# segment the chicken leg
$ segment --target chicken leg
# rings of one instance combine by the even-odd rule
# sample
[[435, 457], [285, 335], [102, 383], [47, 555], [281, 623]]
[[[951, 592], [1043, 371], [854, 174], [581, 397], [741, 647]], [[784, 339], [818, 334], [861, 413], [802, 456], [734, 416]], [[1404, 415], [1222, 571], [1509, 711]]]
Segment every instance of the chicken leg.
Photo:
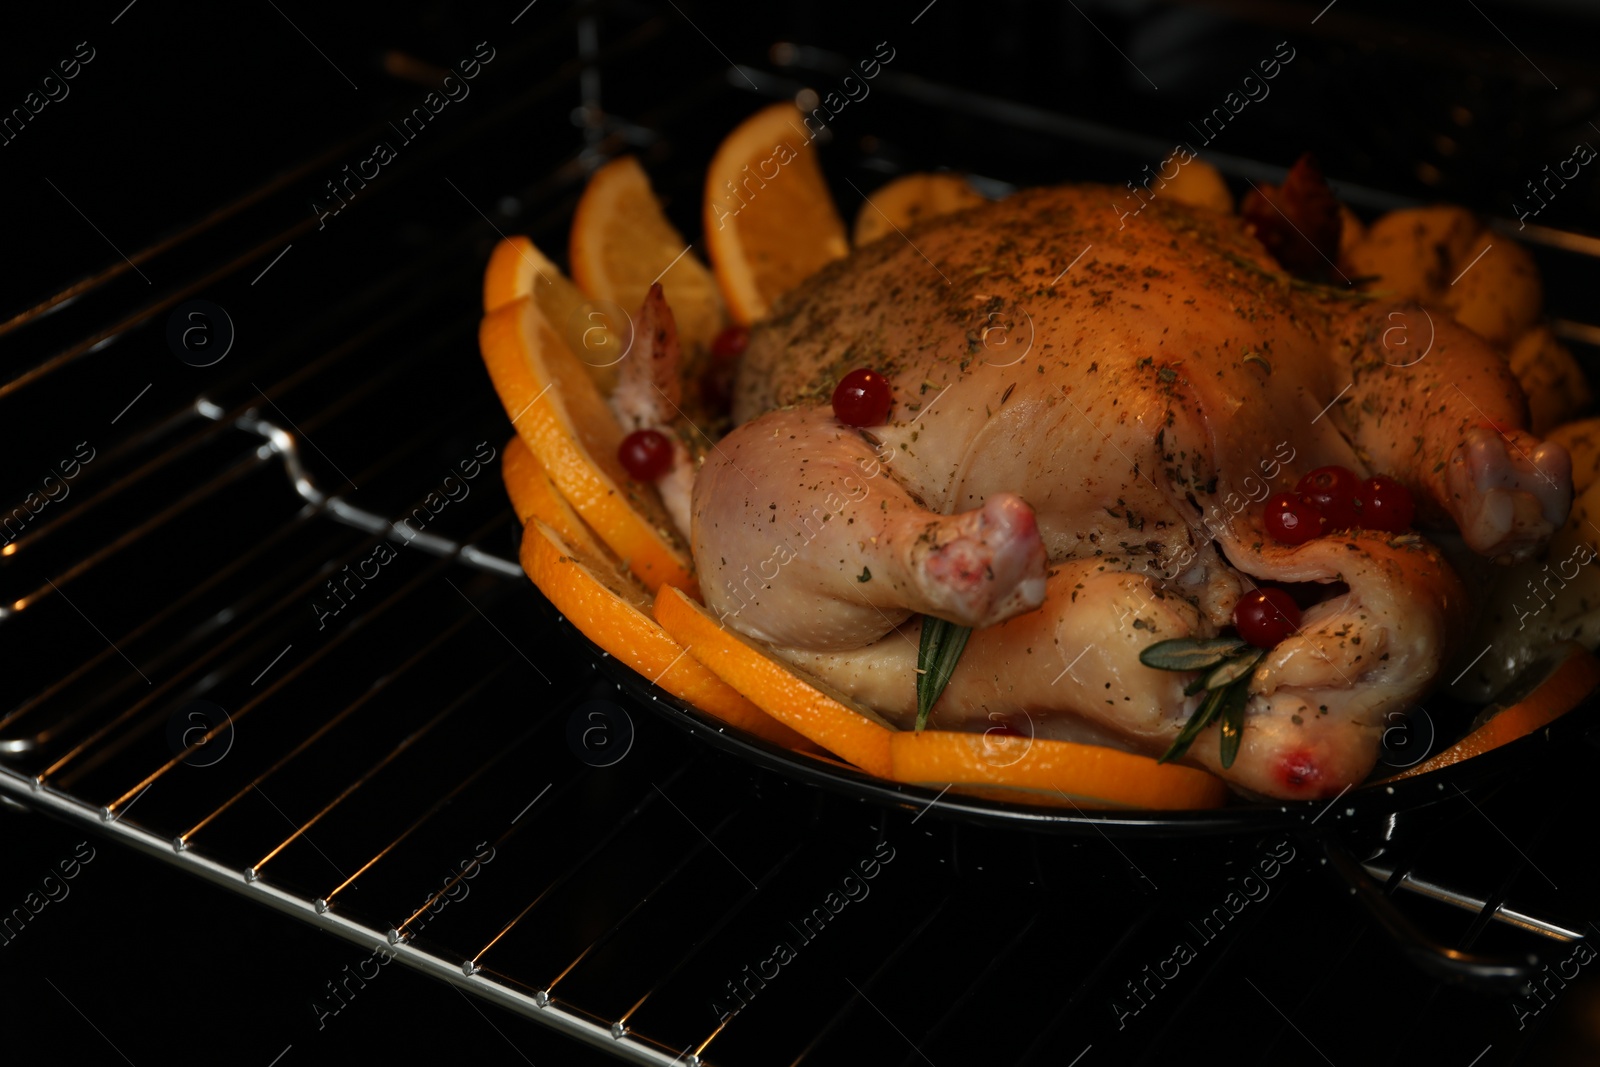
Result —
[[708, 457], [695, 483], [692, 537], [708, 606], [721, 617], [737, 616], [739, 630], [777, 645], [843, 650], [875, 641], [915, 613], [932, 614], [967, 626], [984, 627], [1039, 606], [1044, 599], [1046, 554], [1032, 508], [1014, 493], [994, 494], [973, 510], [947, 516], [930, 511], [887, 473], [884, 461], [861, 432], [840, 424], [826, 408], [806, 411], [780, 410], [737, 428]]

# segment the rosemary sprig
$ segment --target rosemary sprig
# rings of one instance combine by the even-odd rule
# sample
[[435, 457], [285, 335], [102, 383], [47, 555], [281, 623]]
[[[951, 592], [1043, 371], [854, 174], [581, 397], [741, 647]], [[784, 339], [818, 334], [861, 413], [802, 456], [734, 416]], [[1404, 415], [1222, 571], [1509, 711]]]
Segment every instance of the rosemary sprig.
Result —
[[1185, 755], [1194, 740], [1212, 721], [1220, 721], [1220, 754], [1222, 767], [1229, 768], [1236, 758], [1242, 738], [1245, 708], [1248, 702], [1250, 677], [1266, 652], [1235, 637], [1173, 639], [1157, 643], [1140, 652], [1141, 663], [1156, 669], [1203, 672], [1184, 688], [1185, 696], [1205, 692], [1204, 698], [1159, 762], [1175, 760]]
[[932, 709], [948, 683], [972, 631], [971, 627], [962, 626], [937, 617], [924, 615], [918, 654], [918, 672], [916, 680], [918, 707], [915, 729], [919, 731], [924, 729]]
[[1236, 758], [1241, 743], [1244, 726], [1244, 711], [1249, 697], [1248, 675], [1227, 687], [1219, 713], [1220, 729], [1220, 760], [1224, 768], [1230, 768]]
[[1158, 761], [1163, 763], [1180, 758], [1186, 753], [1195, 738], [1219, 713], [1226, 689], [1209, 690], [1206, 695], [1170, 747]]

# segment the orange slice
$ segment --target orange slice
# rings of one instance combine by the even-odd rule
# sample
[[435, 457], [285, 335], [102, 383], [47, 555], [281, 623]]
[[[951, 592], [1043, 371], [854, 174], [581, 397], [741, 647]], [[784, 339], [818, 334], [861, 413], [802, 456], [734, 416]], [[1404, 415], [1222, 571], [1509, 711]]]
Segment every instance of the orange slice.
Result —
[[503, 239], [493, 250], [484, 276], [484, 309], [486, 313], [525, 296], [533, 296], [548, 322], [566, 339], [569, 349], [578, 356], [604, 395], [615, 389], [618, 373], [617, 366], [624, 353], [630, 328], [611, 321], [616, 315], [587, 298], [526, 236], [515, 236]]
[[690, 245], [666, 218], [642, 168], [633, 157], [621, 157], [605, 165], [591, 177], [577, 207], [570, 235], [570, 260], [577, 287], [594, 300], [614, 302], [627, 315], [637, 314], [652, 283], [660, 280], [684, 345], [706, 351], [724, 323], [725, 315], [720, 292], [710, 271], [689, 251]]
[[1171, 810], [1218, 807], [1229, 794], [1225, 782], [1205, 772], [1106, 747], [1051, 740], [992, 736], [978, 733], [928, 730], [894, 733], [889, 740], [890, 778], [939, 789], [947, 784], [972, 786], [979, 795], [1036, 803], [1052, 797], [1059, 805], [1063, 796], [1082, 807], [1130, 807]]
[[519, 235], [502, 239], [494, 248], [485, 271], [483, 290], [484, 312], [491, 311], [498, 307], [533, 293], [535, 281], [542, 275], [549, 277], [558, 272], [553, 264], [533, 244], [529, 238]]
[[551, 527], [564, 542], [586, 557], [607, 557], [610, 553], [596, 539], [593, 533], [562, 496], [519, 436], [514, 436], [502, 451], [502, 476], [514, 509], [523, 525], [536, 519]]
[[1556, 645], [1548, 656], [1528, 668], [1524, 675], [1479, 715], [1477, 727], [1454, 745], [1415, 766], [1392, 776], [1387, 781], [1423, 774], [1493, 750], [1543, 728], [1572, 709], [1600, 685], [1600, 661], [1575, 642], [1563, 642]]
[[895, 730], [870, 710], [829, 689], [824, 683], [775, 660], [749, 639], [730, 631], [678, 590], [662, 588], [655, 600], [655, 618], [692, 656], [769, 714], [820, 746], [874, 775], [887, 776], [889, 769], [889, 741]]
[[632, 481], [616, 457], [623, 433], [582, 363], [571, 353], [531, 298], [524, 297], [489, 312], [480, 326], [480, 346], [489, 374], [515, 429], [566, 500], [601, 539], [651, 591], [664, 584], [695, 589], [690, 560], [673, 533], [670, 520], [653, 485]]
[[1123, 804], [1097, 803], [1082, 799], [1074, 800], [1054, 791], [1044, 791], [1001, 786], [968, 784], [954, 784], [949, 787], [949, 792], [997, 802], [1069, 809], [1090, 810], [1122, 808]]
[[983, 204], [987, 202], [961, 175], [946, 173], [914, 173], [895, 179], [871, 194], [857, 212], [853, 230], [853, 242], [858, 247], [887, 234], [905, 230], [925, 220]]
[[590, 640], [658, 686], [723, 721], [769, 741], [788, 748], [809, 747], [807, 740], [763, 712], [691, 657], [649, 616], [650, 596], [633, 579], [602, 558], [585, 556], [569, 547], [550, 527], [535, 518], [525, 528], [520, 559], [526, 572], [553, 605]]
[[781, 102], [761, 110], [737, 127], [721, 144], [708, 171], [703, 208], [707, 250], [729, 311], [742, 325], [764, 317], [773, 301], [830, 262], [849, 253], [844, 227], [827, 190], [809, 132], [797, 107]]

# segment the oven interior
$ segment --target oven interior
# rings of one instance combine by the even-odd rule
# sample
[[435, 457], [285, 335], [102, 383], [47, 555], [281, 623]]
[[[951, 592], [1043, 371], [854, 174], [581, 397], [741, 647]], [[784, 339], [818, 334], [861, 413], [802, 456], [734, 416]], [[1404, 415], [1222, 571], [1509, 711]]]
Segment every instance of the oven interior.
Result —
[[[0, 975], [8, 1050], [159, 1063], [179, 1041], [269, 1063], [469, 1049], [493, 1062], [788, 1063], [1160, 1063], [1213, 1039], [1245, 1063], [1588, 1062], [1600, 991], [1582, 976], [1599, 888], [1591, 866], [1593, 711], [1419, 807], [1330, 806], [1198, 835], [1087, 821], [1050, 833], [976, 817], [924, 790], [862, 798], [749, 759], [611, 670], [523, 579], [497, 458], [511, 432], [476, 356], [480, 271], [500, 235], [523, 232], [558, 259], [584, 177], [611, 155], [638, 153], [680, 230], [697, 235], [702, 170], [723, 133], [767, 100], [830, 92], [861, 58], [893, 50], [868, 94], [839, 112], [821, 149], [843, 216], [891, 175], [939, 166], [969, 172], [995, 194], [1034, 183], [1133, 178], [1281, 40], [1297, 58], [1206, 154], [1234, 184], [1275, 180], [1308, 147], [1359, 214], [1436, 199], [1472, 205], [1537, 254], [1554, 327], [1590, 369], [1599, 353], [1597, 185], [1576, 180], [1521, 230], [1511, 204], [1522, 184], [1597, 131], [1590, 15], [1562, 5], [1198, 4], [969, 5], [939, 0], [877, 11], [818, 2], [745, 12], [684, 4], [417, 4], [324, 14], [287, 5], [244, 14], [131, 5], [44, 23], [13, 40], [17, 69], [45, 75], [86, 41], [94, 57], [5, 144], [15, 251], [0, 312], [5, 502], [31, 500], [0, 548], [2, 919]], [[457, 91], [420, 129], [394, 127], [455, 68]], [[374, 177], [350, 183], [382, 141], [396, 150]]]

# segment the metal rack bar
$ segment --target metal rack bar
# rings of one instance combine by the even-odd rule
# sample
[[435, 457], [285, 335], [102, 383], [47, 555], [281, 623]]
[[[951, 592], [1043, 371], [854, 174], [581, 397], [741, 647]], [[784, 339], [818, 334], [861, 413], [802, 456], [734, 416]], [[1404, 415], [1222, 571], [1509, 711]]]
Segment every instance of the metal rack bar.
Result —
[[[270, 531], [251, 547], [234, 558], [232, 562], [213, 572], [204, 580], [172, 600], [132, 630], [120, 636], [119, 646], [138, 639], [248, 566], [253, 565], [269, 550], [286, 539], [313, 515], [311, 509], [304, 509], [294, 518]], [[0, 718], [0, 730], [15, 723], [116, 654], [115, 649], [109, 644], [74, 669]], [[49, 741], [48, 728], [32, 738], [0, 739], [0, 754], [23, 754]], [[209, 625], [198, 627], [193, 639], [197, 640], [216, 623], [214, 616]], [[56, 729], [76, 720], [79, 715], [69, 715]], [[190, 642], [180, 642], [176, 651], [181, 652]], [[80, 715], [89, 712], [88, 703], [78, 710]], [[237, 606], [248, 606], [248, 599]]]
[[[778, 860], [751, 889], [721, 915], [711, 928], [705, 931], [675, 964], [652, 985], [631, 1007], [612, 1023], [611, 1030], [614, 1036], [620, 1037], [629, 1031], [629, 1021], [642, 1007], [689, 963], [724, 929], [759, 897], [763, 888], [782, 872], [805, 847], [805, 842], [801, 842]], [[690, 1067], [698, 1067], [699, 1059], [697, 1052], [685, 1057]], [[710, 1042], [708, 1037], [701, 1047]]]
[[[549, 721], [548, 716], [531, 726], [509, 744], [496, 750], [495, 754], [434, 803], [387, 845], [335, 888], [313, 902], [321, 912], [331, 906], [334, 898], [401, 844], [508, 755], [515, 751]], [[473, 697], [493, 681], [499, 678], [510, 665], [506, 662], [496, 667], [466, 694], [467, 698]]]
[[558, 984], [595, 950], [604, 946], [658, 893], [675, 879], [689, 864], [709, 847], [715, 836], [723, 831], [738, 816], [739, 812], [732, 812], [713, 828], [711, 832], [685, 852], [679, 862], [665, 875], [620, 918], [610, 927], [592, 942], [543, 987], [542, 993], [547, 998], [552, 994]]
[[[286, 766], [376, 696], [383, 692], [425, 656], [458, 633], [472, 620], [470, 615], [462, 614], [453, 624], [439, 634], [398, 669], [388, 673], [353, 701], [349, 702], [270, 766], [199, 821], [174, 839], [174, 847], [180, 851], [187, 846], [192, 838], [246, 795]], [[467, 692], [474, 693], [483, 687], [490, 678], [498, 676], [507, 666], [502, 665]]]
[[449, 703], [421, 727], [406, 736], [376, 763], [372, 765], [355, 780], [349, 784], [313, 816], [299, 825], [294, 832], [244, 871], [247, 879], [253, 881], [260, 877], [264, 866], [361, 788], [461, 707], [466, 701], [468, 694], [464, 693]]
[[[258, 557], [268, 548], [302, 526], [318, 512], [313, 508], [305, 508], [290, 521], [269, 532], [252, 548], [150, 617], [133, 630], [119, 636], [117, 647], [129, 645], [173, 613], [195, 600], [204, 592]], [[65, 686], [114, 654], [116, 649], [109, 645], [84, 664], [0, 720], [0, 729], [23, 717]], [[68, 728], [93, 711], [96, 703], [87, 701], [81, 707], [30, 739], [0, 740], [0, 753], [24, 753], [49, 742], [54, 734]], [[182, 639], [169, 644], [153, 662], [157, 666], [188, 655], [186, 651], [224, 623], [214, 615]], [[385, 453], [383, 457], [359, 472], [363, 478], [375, 477], [401, 462], [425, 445], [420, 439], [409, 439], [399, 448]], [[268, 590], [264, 587], [230, 606], [231, 617], [248, 614], [251, 607], [266, 597]], [[130, 676], [121, 683], [98, 695], [98, 701], [104, 703], [133, 684]], [[278, 608], [274, 608], [256, 617], [265, 618]]]
[[[540, 903], [552, 892], [559, 888], [585, 867], [627, 828], [632, 825], [633, 821], [654, 803], [655, 793], [648, 793], [602, 837], [574, 864], [551, 881], [512, 919], [469, 960], [462, 967], [477, 970], [483, 957], [513, 929]], [[414, 913], [408, 923], [417, 917]], [[680, 768], [679, 775], [686, 768]]]
[[[279, 690], [321, 661], [368, 625], [373, 620], [442, 571], [449, 561], [441, 561], [417, 575], [367, 613], [356, 616], [348, 626], [333, 635], [304, 660], [273, 681], [268, 688], [245, 704], [232, 716], [235, 724]], [[40, 787], [108, 735], [114, 728], [131, 719], [181, 679], [173, 678], [156, 686], [141, 700], [98, 729], [36, 776], [36, 781]], [[270, 614], [300, 598], [322, 578], [322, 571], [281, 599]], [[178, 755], [119, 799], [119, 804], [181, 762], [186, 757]], [[250, 628], [264, 620], [259, 619], [220, 643], [191, 668], [191, 672], [232, 644]], [[126, 734], [101, 753], [101, 757], [117, 750], [134, 735]], [[503, 517], [490, 523], [490, 527], [503, 524]], [[70, 786], [72, 779], [69, 775], [62, 783]], [[107, 818], [114, 809], [107, 809]]]
[[648, 1039], [628, 1035], [618, 1038], [580, 1010], [569, 1009], [558, 1002], [539, 1003], [535, 998], [481, 975], [466, 975], [458, 965], [405, 940], [393, 941], [382, 932], [342, 916], [336, 909], [319, 914], [313, 903], [262, 880], [246, 884], [237, 872], [193, 849], [175, 854], [170, 844], [129, 820], [103, 821], [95, 810], [68, 796], [32, 789], [29, 780], [0, 766], [0, 795], [29, 807], [44, 809], [71, 822], [90, 825], [113, 839], [280, 912], [324, 930], [366, 950], [384, 950], [407, 967], [551, 1027], [586, 1044], [652, 1067], [682, 1067], [682, 1060]]
[[[310, 215], [298, 223], [271, 236], [197, 280], [193, 280], [129, 316], [46, 359], [0, 385], [0, 400], [72, 363], [144, 321], [163, 312], [309, 231], [319, 220]], [[438, 160], [450, 157], [460, 146], [482, 136], [486, 130], [509, 122], [531, 106], [579, 79], [584, 63], [576, 57], [561, 65], [552, 74], [488, 114], [444, 135], [404, 162], [398, 171], [386, 171], [370, 184], [379, 191], [401, 184], [400, 180], [426, 170]], [[601, 47], [601, 59], [624, 56], [641, 47], [660, 32], [662, 20], [657, 18], [638, 27], [626, 38]], [[374, 123], [370, 130], [382, 130], [382, 124]]]
[[[1488, 911], [1490, 919], [1558, 942], [1572, 942], [1582, 940], [1588, 936], [1582, 930], [1545, 919], [1508, 907], [1502, 902], [1491, 906], [1490, 902], [1453, 888], [1420, 877], [1404, 870], [1396, 886], [1430, 899], [1476, 914]], [[1393, 878], [1394, 871], [1375, 864], [1363, 864], [1366, 871], [1376, 880], [1389, 884]]]
[[[402, 922], [390, 928], [387, 933], [391, 942], [411, 939], [414, 935], [408, 933], [407, 928], [459, 883], [466, 875], [466, 871], [461, 871], [448, 880], [440, 889], [436, 891], [417, 909]], [[493, 843], [492, 848], [498, 850], [512, 838], [524, 824], [518, 818]], [[580, 778], [572, 777], [562, 784], [550, 798], [551, 802], [560, 799], [579, 782]]]

